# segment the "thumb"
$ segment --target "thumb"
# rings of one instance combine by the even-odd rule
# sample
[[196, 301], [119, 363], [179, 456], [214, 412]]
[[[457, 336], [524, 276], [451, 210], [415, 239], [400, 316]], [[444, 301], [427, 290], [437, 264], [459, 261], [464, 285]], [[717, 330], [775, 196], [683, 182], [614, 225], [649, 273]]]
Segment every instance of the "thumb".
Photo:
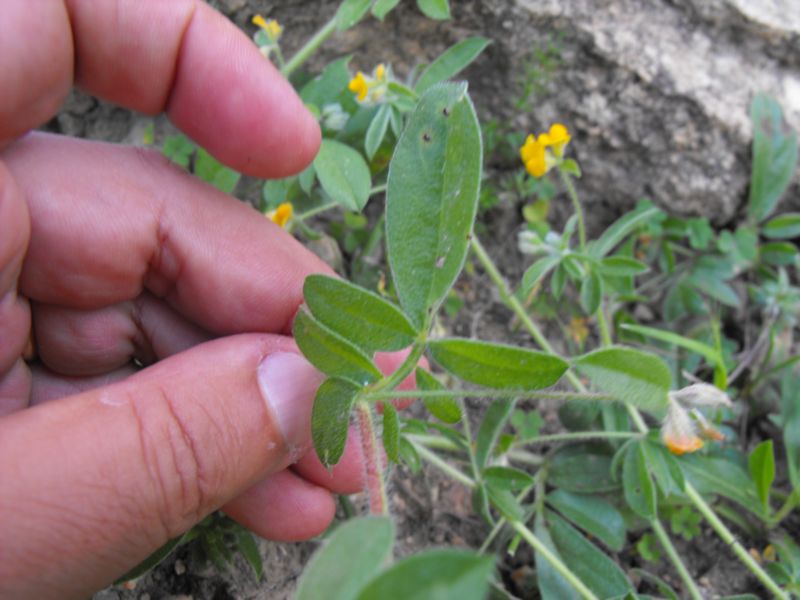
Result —
[[121, 382], [0, 418], [0, 590], [0, 597], [35, 598], [84, 596], [108, 584], [159, 547], [265, 476], [284, 468], [309, 445], [310, 411], [320, 376], [304, 359], [285, 360], [286, 353], [296, 351], [290, 338], [266, 335], [239, 335], [212, 341], [162, 361]]

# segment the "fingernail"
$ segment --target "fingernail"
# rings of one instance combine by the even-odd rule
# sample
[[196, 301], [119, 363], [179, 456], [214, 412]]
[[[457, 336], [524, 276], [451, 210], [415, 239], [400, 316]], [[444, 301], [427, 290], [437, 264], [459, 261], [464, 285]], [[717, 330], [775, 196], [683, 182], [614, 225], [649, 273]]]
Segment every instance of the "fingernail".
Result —
[[313, 402], [317, 389], [325, 377], [298, 353], [278, 352], [269, 355], [258, 365], [257, 376], [260, 390], [291, 454], [306, 448], [310, 441], [310, 422]]

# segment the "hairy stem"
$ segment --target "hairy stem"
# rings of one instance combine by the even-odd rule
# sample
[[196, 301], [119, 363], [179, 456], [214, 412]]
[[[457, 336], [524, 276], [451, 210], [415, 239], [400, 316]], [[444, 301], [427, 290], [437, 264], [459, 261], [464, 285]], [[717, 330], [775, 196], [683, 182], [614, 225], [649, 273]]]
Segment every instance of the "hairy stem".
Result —
[[559, 173], [572, 203], [574, 212], [577, 217], [578, 222], [579, 244], [580, 252], [585, 254], [586, 244], [586, 233], [583, 210], [570, 175], [566, 173], [563, 169], [559, 168]]
[[397, 398], [413, 398], [417, 399], [434, 398], [471, 398], [504, 399], [508, 398], [527, 399], [584, 400], [592, 400], [609, 401], [614, 399], [611, 395], [605, 394], [582, 392], [563, 392], [555, 391], [482, 389], [466, 390], [416, 390], [406, 391], [389, 389], [385, 391], [373, 391], [364, 393], [362, 397], [366, 400], [383, 400]]
[[356, 405], [356, 410], [366, 473], [366, 488], [368, 493], [370, 513], [377, 515], [388, 515], [388, 504], [384, 476], [384, 461], [376, 435], [371, 407], [368, 403], [361, 401]]

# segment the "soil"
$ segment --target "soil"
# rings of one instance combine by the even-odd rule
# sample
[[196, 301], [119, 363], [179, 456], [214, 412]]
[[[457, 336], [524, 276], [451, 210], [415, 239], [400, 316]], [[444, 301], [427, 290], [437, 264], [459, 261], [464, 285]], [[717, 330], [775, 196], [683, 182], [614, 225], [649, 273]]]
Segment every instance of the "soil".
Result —
[[[206, 562], [195, 560], [192, 544], [180, 548], [178, 552], [130, 587], [114, 586], [95, 595], [94, 600], [283, 600], [291, 597], [297, 581], [318, 542], [278, 544], [259, 539], [259, 549], [266, 568], [261, 582], [256, 582], [248, 565], [238, 556], [233, 567], [222, 572]], [[470, 494], [462, 487], [429, 467], [414, 475], [402, 466], [393, 469], [390, 492], [398, 540], [396, 554], [402, 556], [435, 546], [479, 547], [490, 529], [472, 510]], [[454, 318], [443, 318], [444, 328], [454, 334], [486, 340], [532, 345], [527, 335], [514, 326], [512, 315], [502, 304], [489, 279], [477, 267], [472, 275], [464, 274], [455, 286], [465, 305]], [[45, 127], [52, 131], [89, 138], [140, 144], [145, 126], [154, 121], [74, 92], [63, 111]], [[689, 544], [678, 541], [679, 549], [709, 598], [735, 593], [752, 592], [758, 588], [719, 539], [706, 530]], [[482, 216], [478, 234], [508, 280], [518, 281], [526, 265], [516, 247], [516, 235], [522, 226], [521, 205], [503, 201]], [[451, 44], [459, 32], [429, 22], [429, 31], [410, 30], [396, 19], [382, 43], [392, 56], [380, 55], [406, 73], [416, 61], [432, 58]], [[286, 41], [287, 54], [319, 24], [320, 16], [307, 17], [292, 10], [292, 2], [219, 0], [218, 4], [242, 27], [254, 12], [270, 14], [291, 25], [293, 33]], [[497, 75], [511, 77], [494, 61], [478, 62], [467, 74], [481, 117], [508, 118], [509, 101], [496, 90]], [[522, 547], [514, 557], [501, 557], [500, 572], [509, 591], [520, 598], [536, 598], [531, 550]], [[482, 18], [501, 24], [506, 18], [502, 2], [471, 2], [470, 20], [459, 24], [465, 30], [480, 30]], [[626, 566], [644, 566], [680, 589], [679, 582], [665, 562], [643, 565], [640, 557], [629, 550], [616, 557]], [[371, 62], [372, 47], [357, 32], [347, 33], [335, 48], [337, 53], [358, 52], [362, 61]], [[623, 207], [599, 203], [589, 214], [589, 231], [598, 231], [620, 213]], [[257, 203], [261, 184], [245, 178], [235, 192], [239, 199]], [[539, 406], [548, 428], [557, 428], [555, 403]], [[155, 120], [157, 140], [174, 131], [162, 117]], [[491, 167], [497, 178], [517, 165], [501, 161]], [[320, 2], [320, 13], [332, 13], [335, 1]], [[334, 49], [327, 45], [312, 68], [317, 67]], [[565, 208], [555, 206], [553, 219], [563, 220]], [[424, 417], [420, 406], [411, 407], [409, 414]], [[477, 402], [471, 406], [476, 418], [484, 407]], [[437, 43], [423, 46], [421, 40], [437, 39]], [[363, 505], [364, 498], [355, 497], [356, 507]]]

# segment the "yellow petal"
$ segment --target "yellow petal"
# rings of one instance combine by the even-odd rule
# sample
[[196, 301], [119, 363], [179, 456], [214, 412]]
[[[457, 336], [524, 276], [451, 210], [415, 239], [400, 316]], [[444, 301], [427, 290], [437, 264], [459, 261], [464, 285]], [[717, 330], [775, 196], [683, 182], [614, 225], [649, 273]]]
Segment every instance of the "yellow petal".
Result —
[[363, 73], [359, 70], [355, 77], [349, 82], [348, 87], [349, 90], [357, 95], [357, 99], [361, 101], [365, 100], [369, 87]]
[[267, 25], [267, 22], [262, 15], [258, 14], [254, 16], [253, 16], [251, 22], [252, 20], [252, 23], [264, 29], [266, 29]]
[[293, 205], [289, 202], [283, 202], [275, 210], [268, 213], [267, 216], [280, 227], [284, 228], [293, 215]]
[[378, 64], [375, 70], [375, 78], [380, 81], [384, 80], [386, 76], [386, 69], [384, 63], [379, 63], [381, 64]]

